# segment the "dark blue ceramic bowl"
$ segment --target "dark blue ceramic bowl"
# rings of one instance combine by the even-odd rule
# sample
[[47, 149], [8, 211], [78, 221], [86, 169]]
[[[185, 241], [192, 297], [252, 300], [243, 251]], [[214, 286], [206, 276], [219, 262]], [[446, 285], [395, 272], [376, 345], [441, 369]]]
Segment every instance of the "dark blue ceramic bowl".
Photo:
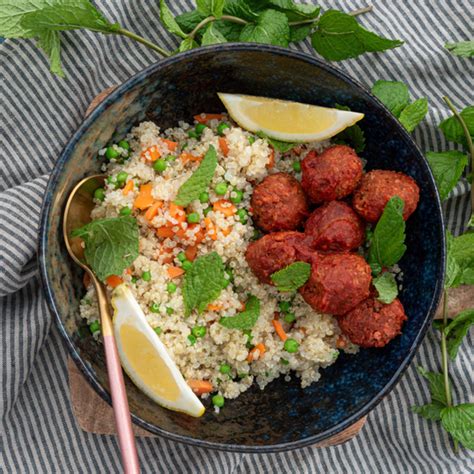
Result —
[[363, 154], [368, 167], [401, 171], [413, 177], [421, 187], [420, 203], [407, 225], [407, 252], [400, 264], [405, 276], [401, 299], [409, 316], [402, 335], [381, 350], [362, 350], [355, 356], [341, 356], [335, 364], [324, 371], [319, 382], [302, 391], [295, 377], [289, 384], [280, 379], [270, 384], [263, 392], [254, 387], [235, 400], [229, 400], [218, 416], [211, 408], [201, 419], [194, 419], [163, 409], [152, 402], [127, 379], [127, 388], [134, 422], [152, 432], [171, 439], [201, 446], [232, 451], [267, 452], [292, 449], [320, 442], [343, 430], [368, 413], [392, 389], [414, 355], [438, 304], [444, 273], [444, 245], [442, 213], [434, 181], [427, 163], [410, 136], [380, 102], [348, 76], [309, 55], [275, 47], [249, 44], [230, 44], [203, 48], [177, 55], [153, 65], [130, 79], [113, 92], [84, 122], [68, 143], [58, 161], [49, 182], [42, 212], [39, 255], [42, 279], [48, 302], [73, 358], [96, 391], [110, 404], [103, 350], [85, 331], [77, 309], [83, 290], [80, 270], [69, 258], [62, 241], [61, 216], [68, 193], [81, 178], [98, 172], [97, 151], [111, 141], [123, 136], [133, 126], [144, 120], [153, 120], [166, 128], [201, 112], [220, 112], [223, 108], [216, 95], [217, 91], [253, 94], [327, 106], [343, 104], [366, 115], [360, 125], [366, 133], [367, 145]]

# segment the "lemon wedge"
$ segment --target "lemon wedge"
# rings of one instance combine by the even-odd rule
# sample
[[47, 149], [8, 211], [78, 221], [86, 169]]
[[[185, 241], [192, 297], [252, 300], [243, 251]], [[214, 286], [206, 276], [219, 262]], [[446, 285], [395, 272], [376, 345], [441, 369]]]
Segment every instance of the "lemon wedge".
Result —
[[196, 417], [201, 417], [206, 410], [198, 398], [187, 384], [179, 370], [156, 333], [148, 324], [144, 314], [132, 293], [125, 284], [121, 284], [113, 292], [111, 302], [114, 309], [113, 325], [118, 351], [123, 368], [135, 385], [158, 404], [166, 408], [184, 413]]
[[321, 141], [332, 137], [363, 118], [365, 114], [288, 101], [254, 96], [224, 93], [217, 93], [230, 115], [239, 126], [251, 132], [263, 132], [269, 137], [277, 140], [289, 142], [302, 142]]

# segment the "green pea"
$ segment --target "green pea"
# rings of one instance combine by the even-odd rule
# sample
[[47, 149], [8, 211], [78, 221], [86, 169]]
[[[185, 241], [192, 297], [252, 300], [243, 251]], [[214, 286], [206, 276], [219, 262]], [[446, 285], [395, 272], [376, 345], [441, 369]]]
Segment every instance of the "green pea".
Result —
[[299, 344], [295, 339], [289, 338], [285, 340], [284, 346], [284, 350], [288, 352], [289, 353], [293, 353], [297, 352], [299, 347]]
[[133, 284], [137, 284], [136, 283], [138, 280], [139, 279], [135, 276], [134, 275], [131, 279], [131, 281]]
[[165, 159], [168, 163], [172, 162], [176, 160], [176, 156], [172, 155], [167, 155]]
[[168, 293], [172, 293], [176, 292], [177, 288], [177, 285], [175, 283], [171, 282], [167, 284], [167, 289]]
[[147, 282], [151, 280], [151, 273], [150, 271], [146, 271], [142, 273], [142, 279]]
[[206, 192], [202, 192], [199, 196], [199, 201], [202, 203], [207, 203], [209, 200], [209, 194]]
[[160, 158], [153, 163], [153, 169], [157, 172], [162, 172], [166, 170], [167, 166], [167, 162], [163, 159]]
[[248, 139], [249, 144], [252, 145], [256, 140], [257, 139], [253, 136], [249, 136]]
[[191, 261], [187, 260], [186, 260], [182, 262], [182, 266], [183, 270], [187, 271], [191, 269], [193, 264], [192, 263]]
[[172, 307], [168, 307], [166, 308], [166, 312], [169, 316], [170, 315], [174, 314], [174, 309]]
[[194, 129], [193, 129], [189, 131], [188, 132], [188, 137], [191, 138], [198, 138], [198, 135]]
[[212, 210], [213, 209], [209, 206], [210, 207], [205, 208], [203, 211], [204, 216], [206, 217]]
[[213, 405], [220, 408], [224, 406], [225, 400], [223, 396], [221, 395], [215, 395], [212, 397], [212, 401]]
[[226, 364], [222, 364], [219, 368], [220, 373], [225, 374], [229, 374], [231, 370], [231, 369], [230, 365]]
[[233, 203], [237, 204], [241, 202], [243, 198], [243, 192], [240, 190], [234, 189], [231, 194], [230, 199]]
[[230, 128], [229, 124], [225, 122], [221, 122], [217, 127], [217, 133], [222, 136], [223, 134], [224, 136], [224, 130], [225, 130]]
[[286, 301], [280, 301], [278, 304], [280, 311], [284, 312], [288, 312], [290, 308], [290, 302]]
[[90, 332], [93, 334], [98, 331], [100, 331], [101, 326], [99, 321], [93, 321], [89, 326]]
[[127, 216], [131, 215], [132, 211], [133, 210], [129, 207], [122, 207], [124, 208], [120, 209], [119, 214], [121, 216]]
[[288, 365], [289, 363], [289, 361], [285, 359], [281, 358], [280, 361], [280, 363], [284, 365]]
[[292, 167], [295, 172], [300, 172], [301, 170], [301, 163], [299, 161], [295, 161], [294, 163], [293, 161]]
[[190, 345], [194, 345], [196, 343], [197, 339], [193, 334], [189, 334], [187, 337], [187, 338], [190, 343]]
[[255, 229], [252, 236], [252, 240], [258, 240], [262, 235], [262, 233], [257, 229]]
[[199, 136], [200, 136], [207, 127], [205, 124], [198, 123], [195, 127], [195, 131], [198, 137]]
[[238, 216], [241, 223], [245, 225], [248, 220], [248, 214], [246, 210], [244, 209], [239, 209], [237, 212], [237, 216]]
[[119, 147], [128, 151], [130, 150], [130, 146], [129, 142], [125, 140], [122, 140], [118, 142], [118, 145]]
[[158, 313], [160, 311], [160, 307], [158, 303], [155, 302], [151, 304], [149, 308], [151, 312], [156, 313]]
[[128, 173], [122, 171], [118, 173], [117, 176], [116, 181], [117, 179], [117, 183], [124, 184], [125, 184], [126, 181], [128, 177]]
[[187, 258], [186, 257], [185, 252], [180, 252], [177, 256], [177, 257], [180, 262], [184, 262]]
[[100, 201], [104, 201], [105, 197], [105, 192], [104, 188], [97, 188], [94, 192], [94, 198]]
[[115, 185], [117, 180], [115, 176], [108, 176], [106, 180], [108, 184], [113, 185]]
[[199, 223], [200, 219], [199, 214], [195, 212], [194, 212], [187, 215], [187, 219], [188, 223]]
[[120, 154], [115, 148], [111, 147], [107, 147], [105, 154], [105, 157], [109, 160], [118, 158], [120, 155]]
[[199, 337], [201, 338], [205, 336], [206, 332], [206, 327], [204, 326], [194, 326], [196, 327], [192, 328], [192, 333], [195, 337]]
[[227, 184], [223, 182], [219, 183], [218, 183], [215, 188], [215, 193], [218, 195], [225, 195], [227, 191]]
[[296, 319], [296, 317], [294, 313], [288, 312], [284, 317], [284, 321], [287, 323], [293, 323]]
[[160, 335], [162, 332], [162, 328], [160, 327], [155, 327], [154, 330], [157, 335]]
[[229, 279], [225, 278], [224, 277], [223, 284], [223, 288], [227, 288], [227, 285], [228, 287], [230, 283], [231, 283]]

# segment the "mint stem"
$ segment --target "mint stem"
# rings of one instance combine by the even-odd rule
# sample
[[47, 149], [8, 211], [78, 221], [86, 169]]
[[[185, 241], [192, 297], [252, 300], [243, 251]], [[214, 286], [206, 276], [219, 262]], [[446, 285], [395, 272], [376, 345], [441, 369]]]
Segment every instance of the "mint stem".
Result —
[[[348, 15], [355, 16], [356, 16], [369, 12], [373, 10], [373, 6], [371, 5], [366, 6], [368, 7], [361, 8], [348, 13]], [[297, 26], [307, 24], [317, 23], [320, 19], [309, 19], [307, 20], [297, 21], [293, 22], [289, 22], [289, 26]]]
[[368, 6], [358, 9], [348, 13], [348, 14], [352, 16], [357, 16], [366, 13], [371, 12], [373, 9], [373, 5], [368, 5]]
[[[446, 398], [446, 403], [448, 407], [452, 407], [452, 396], [451, 389], [449, 381], [449, 365], [447, 349], [447, 344], [445, 330], [447, 326], [447, 311], [448, 293], [446, 288], [443, 293], [443, 322], [441, 334], [442, 367], [443, 376], [444, 382], [444, 386]], [[458, 451], [458, 442], [454, 438], [454, 452], [457, 453]]]
[[[474, 170], [474, 147], [472, 139], [467, 126], [463, 118], [454, 106], [448, 97], [444, 95], [443, 99], [456, 118], [460, 124], [463, 130], [467, 144], [471, 160], [471, 170]], [[471, 221], [474, 214], [474, 185], [471, 183]]]
[[115, 32], [122, 35], [123, 35], [136, 41], [161, 54], [162, 56], [169, 57], [171, 53], [162, 48], [148, 40], [130, 31], [123, 28], [121, 28]]

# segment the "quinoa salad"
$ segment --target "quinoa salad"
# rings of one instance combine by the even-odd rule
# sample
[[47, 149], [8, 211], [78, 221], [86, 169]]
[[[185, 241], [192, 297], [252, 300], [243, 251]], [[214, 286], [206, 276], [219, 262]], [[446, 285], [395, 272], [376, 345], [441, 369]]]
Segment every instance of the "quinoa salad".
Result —
[[[224, 114], [195, 116], [195, 124], [179, 122], [178, 127], [162, 130], [154, 122], [144, 122], [136, 127], [121, 141], [102, 150], [99, 154], [105, 161], [106, 185], [95, 192], [95, 205], [92, 220], [130, 215], [136, 218], [139, 228], [139, 255], [122, 274], [107, 278], [106, 282], [109, 290], [121, 282], [127, 283], [143, 311], [149, 324], [156, 332], [186, 380], [203, 380], [212, 383], [213, 392], [229, 399], [236, 398], [255, 382], [261, 389], [282, 374], [287, 382], [296, 375], [304, 388], [321, 378], [320, 369], [335, 363], [340, 350], [355, 353], [359, 347], [341, 334], [337, 320], [331, 315], [315, 311], [298, 292], [282, 292], [258, 278], [245, 259], [248, 245], [262, 236], [254, 222], [251, 198], [255, 185], [269, 175], [286, 173], [301, 181], [301, 162], [310, 152], [320, 153], [330, 146], [330, 142], [304, 143], [282, 152], [271, 146], [268, 141], [238, 127]], [[225, 281], [220, 295], [201, 312], [195, 311], [185, 316], [182, 284], [183, 276], [197, 258], [216, 251], [225, 266]], [[207, 190], [185, 207], [174, 204], [179, 189], [194, 173], [211, 145], [217, 153], [217, 166]], [[232, 329], [218, 323], [222, 318], [235, 316], [244, 310], [250, 294], [260, 301], [260, 314], [251, 330]], [[96, 338], [101, 335], [95, 290], [87, 281], [87, 291], [80, 304], [80, 312]]]

